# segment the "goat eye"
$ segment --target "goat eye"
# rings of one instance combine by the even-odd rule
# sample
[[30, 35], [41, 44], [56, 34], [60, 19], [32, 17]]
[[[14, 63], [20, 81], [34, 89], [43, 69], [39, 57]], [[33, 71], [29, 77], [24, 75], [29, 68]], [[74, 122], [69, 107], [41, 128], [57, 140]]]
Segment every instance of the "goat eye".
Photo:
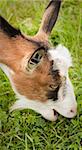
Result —
[[44, 55], [44, 51], [45, 50], [41, 49], [39, 50], [38, 50], [35, 52], [34, 53], [31, 57], [28, 62], [28, 69], [31, 70], [35, 68], [39, 63]]

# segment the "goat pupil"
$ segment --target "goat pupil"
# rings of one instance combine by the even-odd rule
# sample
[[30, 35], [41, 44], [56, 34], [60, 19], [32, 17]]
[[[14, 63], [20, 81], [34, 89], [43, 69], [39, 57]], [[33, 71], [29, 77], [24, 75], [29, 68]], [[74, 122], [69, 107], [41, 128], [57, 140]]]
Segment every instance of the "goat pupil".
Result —
[[35, 56], [35, 57], [37, 60], [39, 56], [38, 52]]
[[32, 62], [37, 64], [39, 61], [40, 60], [36, 59], [32, 58], [31, 60]]

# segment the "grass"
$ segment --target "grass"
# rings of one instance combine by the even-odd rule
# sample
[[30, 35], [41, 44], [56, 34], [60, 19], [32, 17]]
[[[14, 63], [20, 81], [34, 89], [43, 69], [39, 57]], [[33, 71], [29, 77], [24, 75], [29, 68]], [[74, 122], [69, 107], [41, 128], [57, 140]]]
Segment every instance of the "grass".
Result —
[[[82, 13], [82, 1], [80, 0], [63, 0], [59, 18], [50, 38], [54, 46], [58, 44], [59, 43], [61, 43], [68, 47], [71, 53], [73, 60], [73, 66], [74, 66], [69, 72], [72, 83], [73, 83], [77, 101], [78, 105], [78, 110], [77, 115], [75, 118], [71, 119], [64, 118], [63, 116], [59, 115], [58, 120], [55, 122], [46, 121], [46, 120], [42, 118], [42, 116], [31, 110], [16, 111], [10, 114], [9, 114], [8, 110], [11, 105], [16, 99], [15, 95], [13, 92], [8, 79], [1, 69], [0, 70], [0, 150], [57, 150], [82, 150], [82, 94], [82, 69], [81, 71], [82, 60], [81, 56], [82, 56]], [[30, 35], [34, 35], [38, 30], [41, 20], [42, 15], [44, 11], [44, 9], [47, 3], [47, 0], [43, 1], [44, 0], [19, 0], [0, 0], [0, 14], [8, 20], [11, 24], [17, 28], [19, 28], [25, 33]]]

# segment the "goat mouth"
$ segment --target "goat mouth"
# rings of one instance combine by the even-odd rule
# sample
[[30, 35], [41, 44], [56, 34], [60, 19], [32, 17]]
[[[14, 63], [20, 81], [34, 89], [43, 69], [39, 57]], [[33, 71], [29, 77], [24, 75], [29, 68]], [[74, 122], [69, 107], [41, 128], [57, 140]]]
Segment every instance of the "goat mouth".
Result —
[[58, 116], [58, 114], [56, 110], [54, 109], [53, 108], [54, 116]]

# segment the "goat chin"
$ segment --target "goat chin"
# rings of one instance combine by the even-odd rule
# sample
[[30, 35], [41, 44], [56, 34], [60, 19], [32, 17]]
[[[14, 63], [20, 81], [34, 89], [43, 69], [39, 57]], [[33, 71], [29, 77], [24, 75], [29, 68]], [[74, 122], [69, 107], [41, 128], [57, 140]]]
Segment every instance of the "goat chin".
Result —
[[58, 115], [56, 114], [58, 113], [54, 113], [54, 109], [55, 110], [60, 114], [68, 118], [71, 118], [75, 116], [76, 114], [77, 108], [77, 104], [76, 102], [74, 93], [72, 85], [70, 80], [68, 76], [68, 69], [71, 65], [72, 67], [72, 62], [70, 54], [68, 50], [68, 49], [61, 45], [59, 45], [55, 48], [57, 49], [53, 49], [49, 50], [49, 59], [54, 60], [53, 70], [58, 69], [59, 71], [61, 76], [64, 77], [65, 77], [66, 81], [63, 88], [63, 84], [60, 88], [58, 94], [58, 100], [54, 102], [53, 100], [49, 100], [43, 103], [37, 100], [31, 100], [22, 95], [18, 93], [12, 81], [11, 75], [15, 73], [9, 68], [6, 65], [0, 64], [0, 66], [2, 69], [6, 74], [10, 80], [10, 82], [15, 93], [16, 93], [18, 100], [13, 104], [15, 105], [11, 106], [10, 111], [11, 112], [17, 109], [19, 110], [26, 109], [31, 109], [39, 113], [46, 119], [52, 121], [56, 121]]

